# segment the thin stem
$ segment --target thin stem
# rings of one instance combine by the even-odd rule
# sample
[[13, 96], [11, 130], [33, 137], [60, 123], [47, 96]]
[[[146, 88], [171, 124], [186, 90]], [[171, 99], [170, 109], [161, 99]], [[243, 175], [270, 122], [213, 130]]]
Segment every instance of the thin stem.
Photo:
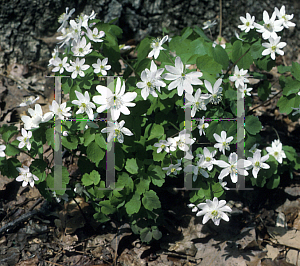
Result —
[[121, 56], [120, 58], [121, 58], [124, 63], [128, 65], [128, 67], [132, 70], [136, 77], [140, 79], [140, 77], [136, 72], [132, 66]]
[[280, 139], [279, 135], [277, 131], [273, 126], [272, 128], [275, 132], [279, 141], [280, 141]]
[[247, 54], [250, 50], [251, 47], [248, 49], [247, 50], [241, 57], [236, 60], [230, 68], [226, 71], [225, 75], [227, 75], [232, 68]]
[[219, 0], [220, 15], [220, 19], [219, 30], [219, 37], [223, 36], [222, 35], [222, 0]]
[[267, 101], [263, 102], [250, 110], [249, 109], [248, 114], [249, 112], [254, 110], [261, 106], [263, 106], [270, 101], [276, 97], [278, 96], [276, 95], [278, 95], [282, 92], [282, 88], [278, 93], [276, 93], [273, 97], [268, 99]]
[[169, 54], [165, 52], [167, 51], [164, 50], [163, 51], [171, 62], [172, 62], [173, 65], [175, 65], [175, 64]]

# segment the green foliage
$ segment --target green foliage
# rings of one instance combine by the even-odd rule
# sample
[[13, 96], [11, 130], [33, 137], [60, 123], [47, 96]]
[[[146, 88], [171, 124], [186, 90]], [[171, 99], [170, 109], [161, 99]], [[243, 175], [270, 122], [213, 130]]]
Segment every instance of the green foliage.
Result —
[[[213, 86], [218, 79], [222, 78], [220, 102], [215, 104], [206, 99], [204, 108], [200, 108], [199, 98], [193, 104], [197, 110], [194, 118], [210, 118], [203, 134], [199, 136], [199, 122], [192, 120], [192, 136], [195, 141], [191, 146], [194, 158], [190, 163], [196, 168], [205, 147], [211, 152], [216, 151], [215, 159], [227, 161], [229, 154], [236, 151], [237, 125], [236, 121], [226, 121], [237, 117], [237, 87], [229, 80], [235, 65], [240, 69], [249, 70], [251, 64], [264, 71], [270, 71], [276, 62], [268, 56], [263, 56], [262, 40], [255, 30], [241, 33], [240, 37], [243, 41], [233, 38], [230, 43], [226, 43], [226, 48], [214, 44], [199, 26], [184, 28], [179, 36], [171, 36], [163, 45], [158, 57], [151, 59], [147, 57], [152, 48], [154, 38], [146, 37], [136, 46], [137, 58], [128, 56], [129, 52], [120, 52], [118, 40], [122, 38], [122, 31], [118, 26], [95, 19], [94, 27], [105, 32], [102, 42], [97, 43], [91, 40], [93, 51], [84, 57], [90, 68], [83, 71], [85, 76], [79, 76], [75, 79], [62, 77], [62, 94], [69, 95], [68, 106], [72, 107], [72, 121], [62, 121], [62, 131], [68, 131], [68, 136], [61, 136], [62, 149], [74, 158], [78, 157], [78, 168], [81, 174], [75, 182], [70, 180], [66, 167], [50, 167], [51, 163], [44, 161], [44, 144], [48, 144], [53, 153], [60, 140], [54, 139], [54, 120], [39, 124], [39, 128], [32, 129], [31, 150], [27, 152], [34, 159], [30, 166], [30, 171], [40, 179], [35, 183], [45, 198], [51, 200], [53, 190], [58, 195], [62, 195], [66, 192], [74, 194], [74, 182], [83, 187], [81, 195], [90, 202], [95, 211], [94, 218], [103, 224], [113, 218], [128, 222], [135, 234], [139, 234], [142, 241], [147, 243], [158, 240], [162, 237], [161, 228], [164, 224], [165, 210], [161, 196], [168, 197], [170, 181], [191, 182], [193, 188], [199, 188], [190, 192], [190, 202], [197, 204], [209, 199], [224, 197], [225, 192], [218, 179], [222, 168], [215, 165], [208, 173], [209, 177], [205, 179], [200, 170], [193, 180], [193, 174], [184, 175], [185, 161], [185, 141], [188, 137], [179, 138], [179, 132], [187, 128], [186, 120], [188, 96], [186, 92], [179, 96], [177, 88], [171, 88], [172, 80], [167, 80], [163, 74], [167, 74], [166, 65], [174, 67], [175, 59], [178, 55], [184, 65], [193, 65], [189, 68], [183, 66], [184, 72], [180, 76], [186, 80], [189, 74], [199, 70], [203, 75], [192, 86], [193, 97], [199, 88], [202, 94], [212, 95], [202, 83], [207, 79]], [[89, 121], [86, 112], [76, 114], [79, 108], [71, 102], [78, 99], [74, 91], [83, 93], [88, 92], [91, 99], [100, 93], [95, 89], [97, 85], [107, 86], [106, 78], [94, 72], [92, 65], [99, 59], [108, 58], [109, 65], [108, 76], [121, 74], [120, 59], [124, 64], [124, 72], [122, 81], [125, 85], [125, 92], [137, 92], [137, 97], [131, 102], [135, 105], [127, 105], [129, 111], [121, 112], [118, 122], [124, 120], [126, 128], [132, 132], [131, 136], [124, 134], [124, 142], [119, 143], [116, 135], [113, 142], [107, 143], [108, 133], [103, 133], [103, 129], [109, 125], [104, 121]], [[271, 168], [259, 170], [257, 179], [253, 177], [250, 169], [248, 178], [253, 186], [264, 187], [273, 189], [279, 186], [282, 173], [300, 169], [300, 160], [294, 148], [287, 146], [283, 146], [286, 158], [281, 166], [272, 155], [266, 162]], [[292, 62], [292, 66], [278, 66], [278, 73], [290, 72], [292, 76], [281, 76], [280, 82], [283, 92], [278, 104], [280, 112], [290, 114], [300, 103], [298, 92], [300, 87], [300, 65]], [[15, 126], [3, 125], [0, 129], [1, 138], [6, 147], [5, 155], [12, 158], [0, 157], [0, 168], [1, 174], [15, 179], [19, 174], [15, 167], [22, 167], [17, 156], [22, 152], [26, 152], [28, 148], [17, 149], [19, 142], [15, 138], [19, 132]], [[245, 117], [245, 150], [247, 156], [253, 156], [249, 150], [253, 145], [260, 142], [260, 133], [262, 125], [258, 117], [250, 115]], [[272, 85], [264, 73], [248, 73], [260, 80], [257, 87], [258, 96], [265, 102], [270, 96]], [[216, 144], [215, 133], [220, 136], [222, 131], [234, 138], [229, 144], [230, 150], [222, 154], [213, 146]], [[152, 82], [156, 77], [152, 76], [150, 80], [144, 80], [153, 60], [159, 72], [163, 68], [161, 81], [166, 84], [159, 89]], [[107, 183], [107, 174], [112, 174], [106, 166], [114, 144], [114, 182]], [[149, 87], [150, 94], [145, 101], [137, 82], [145, 82]], [[175, 176], [174, 168], [169, 175], [166, 170], [171, 164], [175, 165], [179, 162], [181, 168]], [[171, 142], [158, 153], [157, 143], [167, 140]], [[65, 53], [69, 60], [75, 61], [74, 53], [68, 48]], [[114, 109], [118, 104], [116, 97], [107, 99], [107, 105], [114, 103]], [[246, 114], [252, 98], [245, 96]], [[109, 117], [109, 112], [105, 110], [98, 117]], [[230, 174], [224, 179], [231, 184]], [[56, 175], [61, 168], [62, 176]], [[158, 98], [152, 95], [153, 91], [157, 93]], [[71, 74], [67, 70], [62, 74]], [[187, 90], [187, 83], [182, 86]], [[73, 192], [67, 192], [67, 187]]]

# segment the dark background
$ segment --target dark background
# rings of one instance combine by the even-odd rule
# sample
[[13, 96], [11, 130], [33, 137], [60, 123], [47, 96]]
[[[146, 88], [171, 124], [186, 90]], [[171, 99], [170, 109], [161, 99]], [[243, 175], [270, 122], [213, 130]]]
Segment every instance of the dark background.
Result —
[[[60, 14], [64, 13], [66, 7], [75, 8], [75, 16], [82, 12], [89, 15], [93, 9], [97, 13], [96, 17], [106, 22], [110, 21], [115, 18], [119, 18], [117, 23], [123, 30], [123, 43], [131, 39], [138, 42], [148, 35], [155, 36], [162, 36], [164, 27], [168, 30], [170, 35], [179, 33], [184, 27], [196, 25], [203, 28], [203, 21], [214, 20], [220, 21], [219, 14], [219, 0], [93, 0], [0, 0], [0, 63], [2, 68], [14, 63], [27, 64], [34, 62], [47, 67], [48, 61], [55, 46], [55, 40], [53, 36], [59, 26], [57, 20]], [[287, 14], [294, 14], [293, 22], [298, 25], [293, 29], [285, 30], [282, 41], [286, 41], [298, 53], [299, 34], [300, 8], [300, 0], [222, 0], [223, 17], [222, 30], [222, 35], [229, 41], [240, 23], [239, 17], [244, 15], [248, 12], [256, 17], [256, 21], [262, 20], [263, 11], [267, 10], [271, 16], [275, 6], [279, 8], [285, 4]], [[212, 34], [215, 39], [220, 32], [217, 24], [212, 30]], [[73, 13], [72, 19], [76, 18]]]

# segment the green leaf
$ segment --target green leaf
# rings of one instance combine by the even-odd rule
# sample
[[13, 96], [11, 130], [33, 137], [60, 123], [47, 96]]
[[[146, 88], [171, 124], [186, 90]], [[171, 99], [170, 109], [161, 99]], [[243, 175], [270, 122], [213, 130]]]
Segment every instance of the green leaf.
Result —
[[160, 125], [156, 124], [154, 124], [152, 128], [150, 134], [150, 138], [149, 136], [148, 141], [152, 139], [158, 138], [156, 139], [158, 139], [163, 136], [164, 132], [164, 127]]
[[232, 54], [232, 59], [234, 63], [237, 62], [237, 67], [238, 65], [239, 69], [243, 68], [245, 71], [245, 69], [249, 69], [250, 66], [253, 62], [253, 58], [252, 58], [250, 53], [249, 52], [250, 45], [248, 44], [244, 44], [240, 41], [238, 40], [233, 43]]
[[291, 77], [287, 77], [285, 80], [285, 87], [283, 89], [283, 95], [289, 96], [289, 95], [298, 93], [300, 90], [300, 81], [292, 79]]
[[2, 139], [7, 143], [14, 135], [20, 133], [17, 131], [17, 127], [13, 126], [8, 126], [5, 124], [0, 128], [0, 132], [2, 135]]
[[139, 182], [135, 184], [136, 190], [137, 193], [141, 195], [142, 194], [149, 190], [150, 183], [150, 179], [147, 174], [147, 176], [141, 178], [136, 182]]
[[97, 213], [96, 213], [93, 215], [94, 219], [101, 223], [104, 223], [110, 220], [111, 219], [104, 214], [104, 213], [99, 212]]
[[151, 48], [150, 49], [150, 45], [152, 41], [152, 40], [148, 38], [144, 38], [140, 43], [137, 48], [138, 56], [138, 61], [140, 61], [148, 56], [149, 53]]
[[251, 45], [250, 51], [251, 55], [254, 58], [252, 59], [257, 59], [262, 57], [262, 53], [265, 48], [261, 45], [261, 39], [258, 40]]
[[106, 150], [107, 149], [107, 145], [105, 140], [102, 134], [101, 133], [97, 133], [95, 136], [95, 142], [102, 148]]
[[46, 175], [45, 170], [47, 166], [47, 164], [44, 160], [40, 159], [36, 159], [30, 164], [31, 173], [38, 177], [39, 179], [39, 180], [34, 182], [37, 184], [42, 182], [46, 179]]
[[62, 145], [68, 149], [70, 150], [77, 149], [78, 144], [78, 140], [76, 135], [69, 135], [66, 137], [62, 136]]
[[248, 133], [254, 135], [260, 132], [262, 127], [261, 123], [258, 118], [259, 117], [253, 116], [247, 116], [245, 119], [245, 128]]
[[158, 230], [156, 226], [152, 226], [152, 237], [156, 240], [157, 240], [161, 239], [162, 235], [161, 231]]
[[280, 65], [277, 67], [278, 73], [283, 74], [287, 72], [291, 72], [292, 66], [288, 66]]
[[81, 180], [83, 185], [85, 186], [89, 186], [93, 184], [96, 185], [100, 182], [100, 174], [95, 170], [94, 170], [89, 174], [85, 173], [83, 176]]
[[150, 177], [153, 184], [160, 187], [164, 184], [165, 180], [165, 174], [161, 167], [157, 165], [156, 166], [152, 165], [150, 165], [148, 169], [148, 173]]
[[99, 206], [103, 206], [101, 207], [101, 211], [102, 213], [107, 215], [112, 214], [115, 212], [116, 212], [116, 208], [112, 205], [111, 206], [110, 200], [103, 200], [105, 201], [100, 201], [99, 204]]
[[7, 156], [14, 156], [18, 154], [20, 154], [19, 148], [18, 150], [15, 146], [14, 146], [9, 143], [6, 145], [6, 147], [5, 151], [4, 151]]
[[262, 83], [258, 83], [260, 84], [258, 88], [258, 96], [262, 99], [260, 100], [265, 101], [269, 96], [271, 92], [271, 88], [272, 86], [270, 82], [266, 80], [265, 79]]
[[83, 135], [84, 139], [84, 146], [86, 146], [87, 147], [91, 142], [95, 140], [95, 134], [96, 133], [91, 133], [91, 131], [93, 132], [94, 130], [92, 131], [91, 128], [88, 128], [84, 133]]
[[126, 163], [125, 168], [129, 173], [133, 174], [137, 174], [138, 172], [138, 166], [135, 158], [129, 158], [131, 159], [127, 159]]
[[291, 71], [293, 76], [299, 81], [300, 81], [300, 64], [297, 62], [292, 62], [292, 67]]
[[144, 193], [142, 200], [143, 206], [148, 210], [152, 211], [154, 209], [160, 208], [161, 206], [160, 200], [159, 199], [157, 195], [153, 190], [149, 190]]
[[118, 179], [116, 184], [116, 188], [120, 187], [124, 187], [128, 188], [129, 193], [133, 191], [134, 185], [132, 178], [125, 172], [122, 172], [119, 176], [118, 174]]
[[48, 145], [50, 145], [54, 150], [54, 142], [55, 144], [54, 137], [54, 128], [50, 128], [46, 130], [46, 138]]
[[300, 104], [300, 96], [293, 94], [288, 96], [283, 96], [278, 100], [277, 105], [278, 106], [281, 113], [286, 113], [287, 115], [294, 111], [291, 107], [298, 108]]
[[104, 158], [105, 154], [105, 152], [100, 148], [98, 144], [93, 141], [93, 142], [90, 143], [87, 148], [87, 157], [93, 162], [97, 164]]
[[278, 175], [273, 175], [268, 181], [266, 187], [269, 189], [274, 189], [278, 187], [280, 183], [280, 176]]
[[144, 243], [145, 242], [149, 243], [152, 239], [152, 232], [150, 228], [146, 227], [147, 228], [143, 228], [140, 232], [141, 239]]
[[128, 201], [125, 205], [126, 211], [128, 215], [131, 215], [135, 213], [138, 213], [139, 209], [140, 211], [141, 204], [140, 195], [137, 193], [135, 193], [130, 200], [131, 201]]
[[222, 69], [222, 66], [214, 60], [214, 58], [207, 55], [203, 55], [205, 56], [199, 56], [196, 61], [197, 67], [199, 69], [203, 72], [206, 72], [210, 74], [216, 74], [221, 73]]
[[223, 69], [227, 69], [228, 68], [229, 60], [228, 54], [226, 53], [225, 49], [223, 49], [220, 45], [216, 45], [214, 49], [213, 50], [213, 57], [215, 61], [223, 66]]
[[257, 67], [261, 70], [264, 70], [269, 71], [275, 66], [276, 66], [275, 60], [274, 59], [273, 61], [269, 55], [258, 59], [254, 59], [254, 62]]

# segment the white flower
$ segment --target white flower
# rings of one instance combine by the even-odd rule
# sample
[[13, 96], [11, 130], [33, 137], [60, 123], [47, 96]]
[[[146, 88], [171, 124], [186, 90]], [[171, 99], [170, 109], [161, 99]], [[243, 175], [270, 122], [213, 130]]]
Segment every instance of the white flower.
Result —
[[262, 38], [265, 39], [269, 39], [270, 37], [275, 38], [277, 38], [277, 36], [276, 32], [280, 32], [283, 29], [282, 22], [283, 21], [279, 20], [275, 21], [276, 17], [276, 13], [274, 11], [271, 18], [269, 18], [269, 15], [267, 11], [265, 11], [264, 10], [263, 15], [264, 24], [262, 25], [255, 23], [254, 24], [258, 32], [262, 33]]
[[175, 151], [177, 148], [177, 140], [176, 142], [175, 138], [168, 137], [170, 138], [167, 139], [167, 143], [168, 142], [170, 146], [170, 150], [173, 151]]
[[248, 173], [244, 168], [248, 167], [252, 164], [251, 161], [240, 159], [238, 161], [238, 155], [234, 152], [229, 155], [228, 161], [229, 163], [224, 162], [226, 161], [218, 160], [214, 163], [222, 168], [226, 168], [221, 171], [221, 172], [218, 178], [218, 179], [222, 180], [223, 178], [229, 174], [233, 183], [236, 183], [237, 181], [238, 174], [246, 176], [248, 175]]
[[86, 30], [88, 27], [88, 21], [91, 20], [95, 19], [96, 15], [95, 11], [93, 9], [91, 15], [89, 15], [89, 16], [82, 13], [76, 18], [76, 20], [78, 23], [82, 23], [82, 28], [83, 26]]
[[222, 99], [222, 88], [220, 87], [222, 83], [222, 79], [218, 79], [215, 83], [213, 89], [211, 83], [206, 80], [204, 80], [204, 83], [206, 88], [211, 94], [209, 99], [211, 103], [216, 104], [218, 104]]
[[26, 144], [27, 149], [30, 150], [31, 148], [30, 138], [32, 137], [32, 132], [30, 131], [27, 132], [23, 127], [21, 131], [22, 135], [22, 136], [17, 137], [17, 140], [20, 141], [19, 146], [18, 144], [18, 148], [23, 148]]
[[43, 112], [41, 107], [39, 104], [35, 104], [35, 110], [34, 110], [31, 108], [28, 109], [28, 113], [32, 116], [30, 117], [25, 115], [21, 117], [21, 119], [24, 123], [24, 127], [27, 131], [28, 130], [39, 127], [39, 123], [41, 123], [49, 121], [53, 117], [53, 113], [51, 112], [49, 112], [43, 115]]
[[216, 21], [215, 19], [212, 23], [211, 20], [207, 20], [209, 21], [206, 21], [203, 23], [204, 27], [202, 28], [203, 30], [211, 28], [218, 23]]
[[210, 95], [206, 94], [205, 95], [201, 95], [201, 90], [202, 89], [198, 88], [194, 96], [191, 94], [187, 93], [186, 92], [185, 97], [188, 102], [181, 108], [192, 107], [191, 113], [191, 117], [194, 117], [197, 111], [200, 110], [206, 110], [206, 105], [208, 101], [207, 101], [210, 97]]
[[253, 89], [251, 88], [247, 88], [247, 84], [244, 84], [244, 88], [239, 88], [239, 90], [242, 94], [242, 98], [246, 97], [244, 96], [246, 95], [251, 96], [250, 91]]
[[209, 125], [208, 123], [204, 123], [204, 115], [200, 120], [199, 125], [197, 126], [199, 130], [199, 135], [202, 136], [202, 134], [205, 135], [205, 133], [204, 129], [208, 127]]
[[51, 66], [53, 61], [53, 60], [57, 58], [59, 53], [58, 48], [57, 46], [55, 49], [54, 47], [54, 51], [52, 53], [52, 57], [49, 61], [48, 67], [49, 66]]
[[69, 72], [73, 72], [71, 76], [74, 80], [78, 75], [78, 74], [82, 77], [86, 76], [85, 75], [83, 71], [88, 69], [89, 67], [89, 65], [84, 65], [85, 61], [85, 59], [84, 58], [80, 60], [79, 58], [76, 58], [76, 61], [74, 62], [70, 60], [71, 67], [70, 65], [67, 70]]
[[271, 54], [271, 58], [274, 60], [275, 60], [275, 53], [279, 54], [280, 55], [284, 55], [284, 51], [280, 50], [281, 49], [286, 46], [286, 43], [284, 42], [280, 42], [281, 37], [277, 37], [273, 39], [271, 36], [269, 39], [269, 43], [262, 43], [262, 46], [266, 48], [262, 53], [262, 55], [266, 55]]
[[238, 88], [244, 88], [245, 84], [243, 83], [247, 83], [250, 81], [245, 77], [249, 77], [248, 76], [247, 74], [248, 70], [239, 69], [237, 65], [235, 65], [235, 68], [234, 75], [229, 77], [229, 80], [233, 82], [235, 82], [235, 87]]
[[[209, 176], [209, 174], [203, 169], [207, 168], [208, 164], [209, 163], [205, 160], [205, 156], [201, 154], [197, 154], [197, 157], [199, 157], [199, 159], [197, 163], [197, 166], [193, 166], [193, 173], [194, 173], [193, 177], [193, 181], [195, 182], [197, 178], [198, 174], [198, 172], [206, 178], [210, 177]], [[187, 166], [187, 172], [189, 168]]]
[[108, 58], [104, 58], [101, 62], [101, 59], [97, 59], [97, 63], [92, 64], [92, 65], [94, 69], [94, 73], [96, 73], [96, 74], [100, 72], [103, 76], [106, 76], [107, 75], [107, 71], [105, 70], [109, 70], [111, 69], [111, 65], [107, 65], [108, 61]]
[[152, 45], [150, 45], [153, 50], [149, 52], [148, 57], [150, 57], [154, 56], [155, 59], [157, 59], [159, 55], [161, 50], [165, 50], [166, 49], [162, 47], [162, 43], [163, 45], [168, 39], [168, 35], [167, 35], [162, 38], [163, 39], [158, 38], [154, 40], [151, 44]]
[[70, 38], [76, 41], [78, 41], [80, 39], [81, 35], [82, 20], [77, 23], [76, 24], [75, 20], [70, 20], [70, 25], [71, 27], [69, 29], [69, 34]]
[[67, 112], [69, 112], [71, 108], [72, 107], [66, 107], [67, 102], [65, 102], [59, 105], [54, 99], [52, 102], [52, 105], [49, 105], [49, 108], [52, 113], [57, 116], [59, 116], [55, 119], [59, 119], [64, 120], [65, 115], [67, 117], [71, 116], [71, 114]]
[[271, 155], [280, 163], [282, 163], [282, 159], [287, 157], [282, 149], [282, 143], [278, 140], [272, 142], [272, 147], [266, 147], [267, 152]]
[[23, 182], [22, 185], [24, 187], [29, 183], [32, 188], [34, 185], [34, 181], [38, 181], [39, 179], [39, 178], [31, 173], [30, 174], [29, 167], [25, 166], [23, 168], [17, 167], [17, 171], [21, 174], [16, 178], [16, 181], [21, 182]]
[[61, 30], [66, 27], [67, 23], [68, 20], [75, 11], [75, 8], [71, 9], [68, 15], [68, 11], [69, 9], [67, 6], [66, 8], [66, 12], [61, 15], [58, 19], [58, 22], [62, 24], [61, 25], [58, 29], [57, 32], [63, 31]]
[[179, 163], [174, 165], [172, 164], [171, 163], [169, 167], [165, 167], [161, 169], [167, 171], [166, 175], [167, 174], [168, 175], [172, 174], [177, 175], [177, 170], [178, 172], [183, 169], [180, 167], [181, 163]]
[[63, 130], [62, 135], [66, 137], [67, 136], [69, 135], [68, 131], [64, 131]]
[[148, 69], [143, 70], [141, 74], [141, 79], [142, 81], [137, 83], [136, 86], [141, 89], [141, 94], [144, 100], [146, 100], [150, 93], [153, 97], [158, 97], [158, 96], [155, 90], [156, 88], [160, 93], [160, 87], [165, 87], [166, 85], [161, 79], [161, 75], [164, 70], [163, 68], [157, 70], [157, 67], [153, 60], [151, 62], [150, 70]]
[[217, 151], [215, 150], [211, 152], [205, 147], [204, 147], [203, 151], [204, 159], [206, 163], [206, 168], [210, 171], [211, 171], [215, 162], [216, 161], [214, 157]]
[[121, 84], [121, 80], [118, 76], [116, 84], [115, 93], [114, 95], [109, 88], [100, 85], [96, 86], [96, 90], [102, 95], [100, 96], [93, 96], [93, 100], [96, 104], [100, 104], [101, 106], [97, 108], [97, 112], [100, 113], [104, 111], [105, 110], [110, 109], [111, 113], [112, 120], [116, 121], [119, 117], [121, 112], [125, 115], [129, 115], [130, 113], [129, 109], [126, 107], [131, 107], [135, 106], [135, 103], [131, 103], [131, 100], [132, 101], [136, 98], [137, 94], [136, 92], [129, 92], [125, 93], [125, 83]]
[[61, 75], [63, 73], [66, 68], [66, 71], [69, 67], [70, 66], [68, 62], [67, 64], [67, 59], [69, 58], [65, 57], [64, 57], [62, 61], [61, 58], [58, 57], [52, 61], [52, 65], [55, 66], [52, 71], [53, 72], [58, 72], [58, 70]]
[[243, 25], [239, 25], [238, 28], [242, 29], [241, 30], [246, 32], [246, 33], [250, 31], [250, 29], [254, 29], [254, 26], [255, 16], [252, 16], [252, 19], [251, 16], [249, 13], [246, 13], [246, 18], [245, 18], [241, 16], [240, 19], [242, 21]]
[[254, 154], [256, 151], [262, 152], [260, 151], [262, 150], [256, 148], [260, 145], [258, 144], [254, 144], [249, 151]]
[[[256, 177], [257, 179], [257, 175], [259, 171], [262, 167], [264, 169], [268, 169], [271, 167], [268, 164], [264, 163], [269, 158], [269, 154], [265, 155], [266, 156], [261, 157], [261, 153], [260, 151], [256, 151], [253, 156], [253, 158], [249, 157], [248, 156], [247, 160], [251, 161], [253, 169], [252, 168], [252, 173], [255, 179]], [[251, 168], [250, 166], [247, 170]]]
[[[69, 42], [72, 37], [72, 33], [70, 29], [68, 28], [63, 28], [61, 32], [62, 34], [62, 35], [55, 38], [58, 40], [62, 40], [59, 42], [57, 42], [62, 44], [58, 47], [60, 48], [64, 46], [65, 44], [69, 44]], [[50, 58], [49, 65], [52, 64]]]
[[227, 138], [226, 139], [226, 135], [227, 135], [225, 131], [222, 131], [220, 136], [215, 133], [213, 135], [215, 139], [218, 143], [215, 144], [214, 147], [219, 149], [220, 152], [223, 152], [224, 156], [225, 154], [225, 149], [228, 150], [230, 150], [229, 144], [233, 139], [233, 137], [231, 136]]
[[103, 31], [97, 31], [99, 30], [95, 27], [92, 32], [90, 28], [87, 28], [87, 32], [86, 34], [88, 38], [92, 41], [97, 42], [102, 42], [104, 41], [100, 38], [103, 38], [105, 36], [105, 32]]
[[[174, 137], [173, 141], [175, 141], [176, 145], [180, 150], [184, 151], [188, 151], [189, 147], [188, 144], [191, 145], [195, 142], [195, 139], [190, 138], [189, 134], [187, 134], [185, 129], [179, 132], [179, 137]], [[174, 147], [174, 142], [170, 145]]]
[[223, 189], [225, 190], [229, 190], [229, 189], [227, 186], [226, 188], [227, 182], [222, 180], [223, 179], [219, 179], [219, 182]]
[[165, 150], [168, 154], [170, 150], [169, 147], [170, 143], [168, 141], [164, 140], [160, 140], [159, 143], [155, 143], [154, 146], [155, 147], [159, 148], [157, 149], [157, 153], [159, 153], [164, 150]]
[[175, 62], [175, 67], [168, 65], [165, 66], [166, 70], [170, 72], [163, 75], [163, 78], [167, 80], [173, 80], [168, 86], [168, 90], [173, 90], [171, 89], [177, 88], [178, 90], [178, 95], [180, 96], [182, 95], [184, 90], [189, 94], [193, 94], [193, 89], [192, 85], [202, 85], [203, 83], [199, 78], [203, 75], [201, 72], [195, 71], [186, 74], [185, 71], [184, 66], [182, 62], [180, 57], [176, 57]]
[[239, 35], [235, 29], [235, 35], [237, 39], [243, 41], [241, 42], [245, 41], [239, 37]]
[[35, 99], [34, 96], [29, 96], [31, 97], [26, 97], [19, 106], [22, 107], [30, 105], [35, 103], [39, 98], [39, 97], [38, 95]]
[[296, 24], [290, 21], [293, 17], [294, 16], [293, 14], [289, 15], [285, 14], [285, 6], [283, 5], [280, 10], [280, 12], [276, 6], [275, 8], [275, 12], [278, 18], [282, 23], [282, 24], [285, 28], [294, 27], [296, 26]]
[[108, 137], [107, 138], [107, 142], [109, 142], [114, 138], [116, 137], [119, 143], [123, 143], [124, 141], [123, 133], [124, 134], [128, 136], [132, 136], [134, 134], [127, 128], [123, 127], [125, 123], [125, 122], [123, 119], [119, 124], [117, 121], [113, 122], [108, 121], [109, 127], [107, 127], [101, 130], [101, 133], [109, 133]]
[[41, 123], [41, 119], [38, 117], [33, 118], [25, 115], [21, 117], [21, 121], [22, 120], [24, 124], [24, 128], [27, 130], [28, 130], [32, 129], [37, 128], [39, 127], [39, 123]]
[[0, 145], [0, 157], [5, 157], [6, 156], [4, 151], [6, 148], [6, 146], [4, 145]]
[[197, 206], [196, 205], [191, 203], [191, 204], [186, 205], [190, 208], [192, 208], [192, 212], [197, 212], [198, 210]]
[[226, 221], [230, 221], [228, 215], [224, 212], [230, 212], [232, 211], [230, 207], [229, 206], [225, 206], [227, 201], [223, 200], [218, 201], [218, 198], [214, 197], [213, 201], [209, 200], [206, 200], [206, 203], [201, 203], [197, 205], [198, 209], [203, 209], [197, 213], [196, 216], [199, 216], [204, 215], [202, 223], [205, 224], [210, 218], [214, 223], [214, 224], [218, 226], [220, 222], [221, 218], [222, 219]]
[[79, 100], [73, 100], [72, 103], [79, 106], [79, 110], [75, 113], [77, 114], [80, 114], [86, 112], [90, 120], [92, 120], [94, 119], [93, 108], [96, 108], [95, 104], [91, 102], [90, 101], [90, 97], [88, 91], [85, 91], [85, 95], [75, 90], [75, 93], [78, 99]]
[[72, 51], [74, 56], [84, 57], [86, 55], [92, 52], [91, 45], [91, 43], [86, 44], [86, 38], [84, 37], [82, 37], [82, 39], [75, 40], [72, 42], [72, 46], [71, 51]]

